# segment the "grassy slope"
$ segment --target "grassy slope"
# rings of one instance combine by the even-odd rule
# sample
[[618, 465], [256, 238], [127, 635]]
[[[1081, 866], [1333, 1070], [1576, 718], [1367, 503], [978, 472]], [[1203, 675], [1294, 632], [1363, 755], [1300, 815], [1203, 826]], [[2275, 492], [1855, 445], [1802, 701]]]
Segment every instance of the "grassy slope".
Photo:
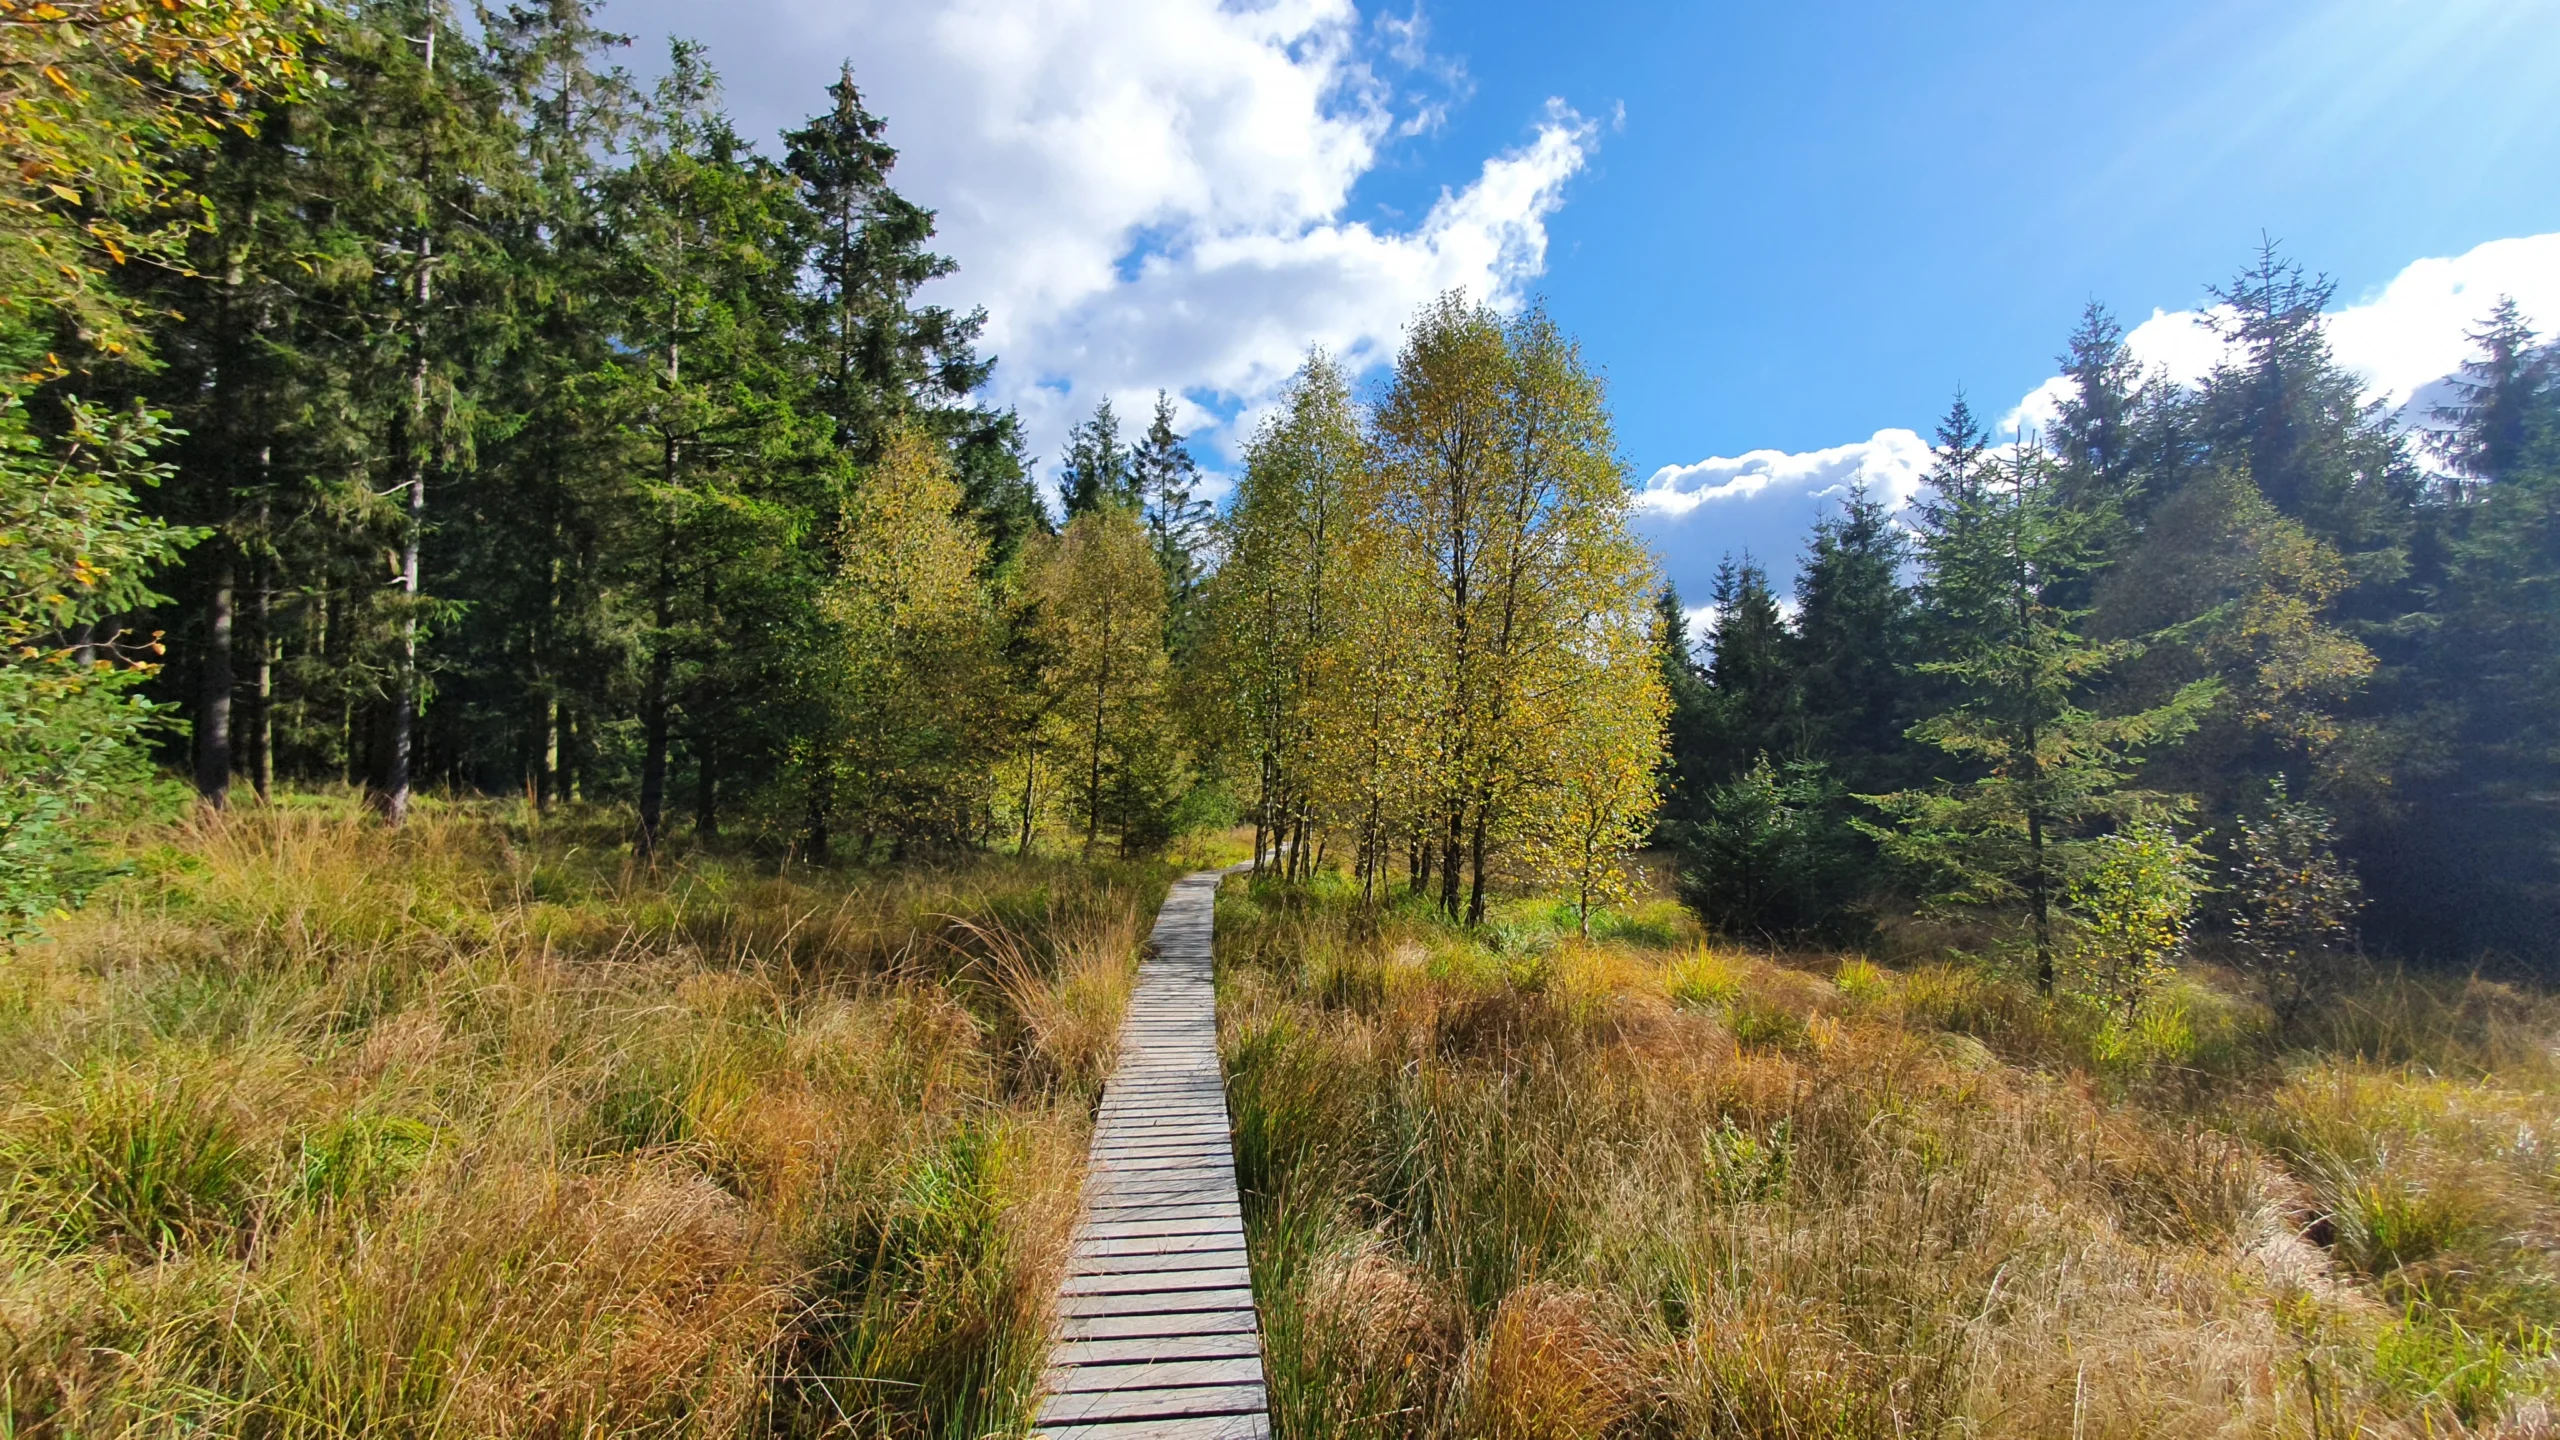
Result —
[[2550, 1051], [2560, 1006], [2489, 984], [2373, 982], [2335, 1007], [2322, 1041], [2276, 1046], [2247, 1006], [2188, 981], [2136, 1036], [2111, 1033], [1970, 970], [1765, 958], [1706, 946], [1667, 903], [1585, 945], [1562, 918], [1522, 904], [1479, 940], [1408, 913], [1365, 919], [1342, 896], [1247, 893], [1235, 882], [1220, 902], [1221, 1010], [1281, 1436], [1906, 1435], [2548, 1434], [2559, 1301], [2549, 1243], [2560, 1223], [2560, 1095]]
[[397, 835], [321, 807], [202, 822], [143, 858], [143, 873], [0, 968], [0, 1433], [341, 1435], [820, 1434], [973, 1436], [1019, 1427], [1089, 1121], [1141, 933], [1166, 872], [992, 859], [846, 884], [705, 861], [641, 872], [559, 826], [538, 837], [484, 815], [430, 815]]

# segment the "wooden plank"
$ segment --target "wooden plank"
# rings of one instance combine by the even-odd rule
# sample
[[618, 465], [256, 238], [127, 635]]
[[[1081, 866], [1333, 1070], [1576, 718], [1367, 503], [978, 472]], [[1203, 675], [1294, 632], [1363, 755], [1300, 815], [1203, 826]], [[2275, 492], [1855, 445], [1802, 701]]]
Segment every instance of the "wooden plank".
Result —
[[1106, 1364], [1088, 1363], [1054, 1366], [1044, 1377], [1043, 1386], [1052, 1396], [1217, 1385], [1258, 1385], [1262, 1379], [1259, 1355], [1248, 1357], [1168, 1359]]
[[1234, 1416], [1052, 1426], [1034, 1432], [1051, 1440], [1269, 1440], [1270, 1432], [1266, 1414], [1249, 1414]]
[[1242, 1235], [1241, 1217], [1226, 1215], [1193, 1216], [1104, 1221], [1082, 1225], [1074, 1234], [1073, 1240], [1076, 1245], [1213, 1235]]
[[1060, 1345], [1107, 1339], [1191, 1337], [1258, 1333], [1257, 1316], [1248, 1302], [1242, 1306], [1196, 1311], [1102, 1311], [1088, 1315], [1061, 1316], [1058, 1332]]
[[1151, 1276], [1171, 1283], [1193, 1273], [1207, 1270], [1240, 1271], [1248, 1267], [1247, 1252], [1240, 1243], [1223, 1243], [1212, 1249], [1121, 1254], [1077, 1254], [1071, 1264], [1071, 1279], [1110, 1276], [1144, 1279]]
[[1038, 1423], [1043, 1427], [1077, 1421], [1167, 1419], [1268, 1413], [1263, 1386], [1258, 1383], [1198, 1386], [1131, 1391], [1081, 1392], [1050, 1396], [1042, 1406]]
[[1224, 1197], [1206, 1197], [1206, 1199], [1128, 1199], [1124, 1202], [1087, 1202], [1085, 1212], [1089, 1220], [1185, 1220], [1194, 1215], [1244, 1215], [1244, 1206]]
[[1087, 1233], [1077, 1235], [1072, 1242], [1071, 1253], [1079, 1262], [1086, 1257], [1114, 1257], [1203, 1252], [1222, 1249], [1241, 1249], [1244, 1243], [1242, 1227], [1222, 1225], [1217, 1229], [1172, 1233], [1097, 1235]]
[[1098, 1148], [1108, 1149], [1135, 1146], [1194, 1145], [1201, 1144], [1232, 1148], [1232, 1127], [1214, 1112], [1190, 1112], [1145, 1118], [1118, 1118], [1097, 1127], [1095, 1142]]
[[1124, 1197], [1087, 1197], [1084, 1210], [1095, 1220], [1137, 1220], [1140, 1214], [1171, 1218], [1177, 1215], [1245, 1215], [1237, 1205], [1219, 1194], [1175, 1194], [1170, 1197], [1146, 1197], [1142, 1194], [1124, 1194]]
[[1223, 1199], [1234, 1191], [1233, 1168], [1222, 1164], [1214, 1168], [1199, 1166], [1143, 1170], [1113, 1171], [1099, 1177], [1091, 1188], [1092, 1195], [1124, 1198], [1137, 1195], [1154, 1195], [1169, 1198], [1187, 1195], [1205, 1199]]
[[1250, 1293], [1249, 1266], [1232, 1264], [1193, 1270], [1152, 1269], [1138, 1273], [1075, 1273], [1061, 1283], [1061, 1298], [1125, 1294], [1168, 1294], [1184, 1292], [1240, 1289]]
[[1052, 1354], [1052, 1365], [1096, 1365], [1168, 1360], [1259, 1357], [1260, 1349], [1258, 1334], [1243, 1332], [1075, 1341], [1059, 1344]]
[[1192, 1148], [1156, 1151], [1124, 1151], [1102, 1158], [1101, 1163], [1111, 1175], [1137, 1175], [1163, 1171], [1212, 1171], [1231, 1174], [1233, 1169], [1231, 1154], [1223, 1147], [1208, 1149]]

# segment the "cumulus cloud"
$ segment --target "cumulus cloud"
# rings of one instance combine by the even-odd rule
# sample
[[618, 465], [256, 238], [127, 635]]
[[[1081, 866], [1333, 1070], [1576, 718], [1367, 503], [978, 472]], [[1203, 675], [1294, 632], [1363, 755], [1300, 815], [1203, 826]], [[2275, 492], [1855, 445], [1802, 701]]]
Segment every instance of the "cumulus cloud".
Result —
[[[769, 133], [815, 110], [840, 58], [849, 57], [872, 108], [889, 119], [901, 190], [938, 212], [938, 243], [961, 267], [931, 298], [987, 310], [986, 348], [1000, 357], [992, 399], [1020, 407], [1035, 449], [1053, 454], [1067, 426], [1101, 397], [1141, 418], [1159, 387], [1184, 396], [1183, 421], [1233, 441], [1237, 419], [1264, 404], [1313, 343], [1361, 364], [1388, 356], [1404, 321], [1425, 298], [1454, 286], [1507, 305], [1544, 266], [1547, 221], [1597, 142], [1597, 127], [1558, 103], [1525, 120], [1523, 143], [1490, 159], [1411, 223], [1354, 215], [1353, 190], [1403, 137], [1430, 131], [1470, 87], [1463, 66], [1432, 55], [1420, 9], [1363, 16], [1354, 0], [945, 0], [725, 0], [709, 39], [715, 60], [734, 63], [727, 93], [744, 126]], [[610, 0], [604, 19], [626, 30], [701, 33], [705, 12], [672, 0]]]
[[1099, 395], [1130, 403], [1160, 388], [1191, 387], [1250, 409], [1267, 398], [1296, 367], [1310, 345], [1321, 345], [1355, 369], [1389, 360], [1402, 323], [1425, 299], [1455, 287], [1508, 304], [1545, 265], [1546, 219], [1562, 202], [1565, 183], [1582, 168], [1594, 138], [1592, 125], [1558, 106], [1543, 118], [1529, 143], [1486, 161], [1468, 186], [1444, 193], [1418, 225], [1399, 231], [1331, 217], [1294, 225], [1199, 234], [1146, 255], [1125, 278], [1019, 311], [998, 342], [1016, 368], [1006, 393], [1036, 428], [1060, 429]]
[[1648, 515], [1676, 521], [1704, 507], [1748, 501], [1767, 495], [1816, 500], [1844, 497], [1861, 482], [1891, 509], [1900, 510], [1917, 494], [1932, 460], [1927, 442], [1909, 428], [1890, 428], [1876, 432], [1869, 440], [1809, 452], [1791, 453], [1770, 449], [1755, 450], [1738, 457], [1713, 457], [1690, 464], [1662, 466], [1649, 477], [1635, 498], [1638, 509]]

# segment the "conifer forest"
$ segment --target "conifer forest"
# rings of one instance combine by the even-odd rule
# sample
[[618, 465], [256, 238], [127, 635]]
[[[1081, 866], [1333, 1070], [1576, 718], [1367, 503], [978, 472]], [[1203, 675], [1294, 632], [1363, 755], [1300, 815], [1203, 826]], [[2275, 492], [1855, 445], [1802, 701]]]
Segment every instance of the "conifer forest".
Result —
[[2330, 348], [2318, 258], [2266, 242], [2213, 291], [2226, 358], [2195, 384], [2144, 367], [2104, 304], [2060, 318], [2056, 416], [2013, 437], [1955, 394], [1909, 507], [1861, 489], [1830, 504], [1799, 555], [1728, 554], [1708, 595], [1674, 594], [1644, 540], [1603, 363], [1550, 307], [1449, 292], [1413, 313], [1388, 364], [1312, 351], [1230, 460], [1194, 447], [1176, 396], [1089, 411], [1049, 456], [989, 394], [988, 315], [937, 305], [936, 215], [899, 191], [899, 130], [845, 70], [775, 142], [739, 133], [707, 48], [610, 34], [587, 0], [0, 0], [0, 1316], [0, 1433], [54, 1435], [1029, 1434], [1089, 1130], [1155, 904], [1184, 870], [1239, 866], [1216, 904], [1220, 1044], [1272, 1432], [1287, 1436], [2552, 1435], [2560, 1376], [2560, 343], [2483, 295], [2451, 399], [2422, 431], [2373, 406]]

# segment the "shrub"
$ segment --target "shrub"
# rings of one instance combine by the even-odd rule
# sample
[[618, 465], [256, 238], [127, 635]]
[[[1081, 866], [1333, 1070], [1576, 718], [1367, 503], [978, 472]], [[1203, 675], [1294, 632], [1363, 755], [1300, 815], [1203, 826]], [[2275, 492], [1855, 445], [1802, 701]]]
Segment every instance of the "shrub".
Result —
[[2142, 1003], [2171, 973], [2173, 962], [2183, 949], [2202, 886], [2202, 853], [2166, 823], [2138, 820], [2090, 844], [2090, 860], [2066, 888], [2066, 903], [2076, 923], [2068, 951], [2073, 988], [2102, 1006], [2116, 1025], [2129, 1026]]
[[2319, 806], [2290, 797], [2282, 777], [2273, 779], [2267, 812], [2260, 819], [2241, 818], [2236, 857], [2238, 907], [2231, 921], [2235, 943], [2282, 1025], [2290, 1026], [2300, 1019], [2309, 1001], [2332, 981], [2336, 957], [2352, 946], [2361, 890], [2351, 866], [2334, 853], [2334, 819]]

